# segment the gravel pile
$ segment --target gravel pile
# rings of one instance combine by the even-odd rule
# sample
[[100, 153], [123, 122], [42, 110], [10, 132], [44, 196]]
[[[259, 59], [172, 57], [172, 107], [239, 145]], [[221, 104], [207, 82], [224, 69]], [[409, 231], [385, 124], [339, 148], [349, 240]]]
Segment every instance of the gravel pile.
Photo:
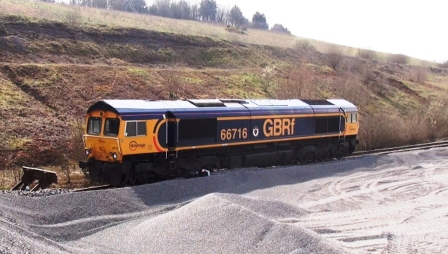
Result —
[[[238, 195], [228, 194], [209, 194], [168, 213], [154, 217], [143, 217], [113, 226], [81, 239], [72, 246], [84, 250], [88, 249], [93, 253], [103, 252], [120, 253], [266, 253], [287, 253], [295, 251], [299, 253], [342, 253], [341, 249], [334, 246], [314, 232], [298, 226], [278, 222], [272, 218], [292, 218], [301, 216], [306, 213], [301, 209], [273, 201], [249, 199]], [[107, 240], [110, 236], [125, 235], [127, 241], [115, 241]]]
[[[313, 231], [283, 222], [292, 221], [308, 212], [298, 207], [271, 199], [250, 198], [240, 195], [261, 188], [268, 188], [278, 185], [298, 183], [316, 177], [333, 174], [333, 171], [326, 172], [313, 166], [280, 168], [278, 169], [254, 169], [223, 172], [209, 177], [186, 179], [178, 179], [141, 186], [75, 193], [71, 192], [54, 195], [43, 195], [39, 197], [19, 196], [18, 192], [7, 193], [0, 196], [1, 218], [8, 222], [26, 229], [31, 234], [37, 236], [42, 240], [25, 248], [23, 252], [45, 250], [41, 245], [46, 246], [49, 240], [58, 251], [73, 253], [91, 253], [154, 252], [163, 253], [194, 252], [214, 252], [218, 251], [242, 253], [277, 252], [274, 250], [293, 251], [337, 253], [342, 249], [334, 241], [330, 244]], [[350, 167], [355, 167], [356, 162], [346, 162]]]

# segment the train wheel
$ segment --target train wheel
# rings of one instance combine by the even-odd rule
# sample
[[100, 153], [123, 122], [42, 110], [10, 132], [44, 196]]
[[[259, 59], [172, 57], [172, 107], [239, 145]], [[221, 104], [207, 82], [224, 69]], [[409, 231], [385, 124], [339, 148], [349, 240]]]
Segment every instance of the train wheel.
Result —
[[90, 180], [94, 183], [99, 183], [100, 181], [100, 179], [101, 169], [96, 166], [90, 166], [89, 169], [89, 176]]
[[132, 186], [137, 184], [138, 183], [137, 178], [134, 173], [135, 172], [132, 172], [128, 180], [128, 183], [126, 183]]
[[304, 153], [300, 158], [300, 163], [304, 165], [309, 163], [313, 161], [315, 158], [314, 153], [310, 151], [308, 151]]
[[344, 148], [340, 150], [337, 154], [337, 159], [339, 160], [348, 155], [348, 149], [346, 148]]
[[348, 154], [352, 154], [355, 150], [356, 148], [357, 147], [350, 144], [349, 148], [348, 149]]
[[190, 176], [188, 170], [187, 170], [183, 168], [178, 168], [176, 171], [178, 172], [178, 176], [186, 179], [190, 178]]
[[102, 170], [105, 171], [106, 171], [109, 176], [109, 184], [112, 186], [118, 186], [121, 184], [122, 180], [122, 174], [121, 169], [119, 166], [115, 165], [108, 165], [104, 164]]

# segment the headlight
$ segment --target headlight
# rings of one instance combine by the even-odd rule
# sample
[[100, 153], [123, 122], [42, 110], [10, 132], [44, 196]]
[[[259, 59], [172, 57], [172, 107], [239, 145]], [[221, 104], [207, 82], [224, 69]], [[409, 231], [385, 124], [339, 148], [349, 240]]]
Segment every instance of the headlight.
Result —
[[87, 157], [90, 153], [90, 150], [89, 149], [85, 149], [85, 154]]
[[114, 160], [117, 160], [118, 156], [117, 157], [117, 153], [112, 153], [112, 156]]

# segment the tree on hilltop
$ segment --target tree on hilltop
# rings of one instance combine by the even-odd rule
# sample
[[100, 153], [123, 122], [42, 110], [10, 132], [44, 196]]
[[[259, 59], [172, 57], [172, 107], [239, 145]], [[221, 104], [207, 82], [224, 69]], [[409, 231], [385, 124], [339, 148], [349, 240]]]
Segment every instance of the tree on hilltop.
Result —
[[246, 19], [243, 15], [239, 7], [235, 5], [230, 11], [228, 16], [228, 21], [230, 25], [237, 26], [244, 25], [246, 20]]
[[199, 11], [200, 16], [203, 22], [204, 21], [212, 22], [216, 20], [217, 8], [217, 4], [215, 0], [202, 0], [200, 4]]
[[216, 20], [218, 23], [222, 23], [227, 24], [229, 17], [229, 13], [230, 13], [228, 9], [224, 7], [218, 7], [217, 12]]
[[283, 33], [291, 34], [291, 33], [287, 28], [280, 24], [275, 24], [270, 30], [274, 32]]
[[171, 9], [173, 14], [173, 18], [178, 19], [185, 19], [183, 20], [191, 19], [191, 8], [187, 2], [183, 0], [182, 0], [177, 3], [173, 2], [172, 4], [171, 2]]
[[265, 30], [269, 28], [269, 24], [268, 26], [266, 18], [264, 14], [259, 14], [261, 13], [257, 12], [253, 15], [252, 22], [252, 27], [255, 28], [259, 29], [263, 29]]

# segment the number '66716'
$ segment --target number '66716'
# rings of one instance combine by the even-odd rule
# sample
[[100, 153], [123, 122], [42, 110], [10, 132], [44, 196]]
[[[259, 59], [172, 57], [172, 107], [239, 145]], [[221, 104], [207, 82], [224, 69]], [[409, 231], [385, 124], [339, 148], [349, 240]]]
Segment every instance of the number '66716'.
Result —
[[233, 128], [229, 129], [222, 129], [220, 133], [221, 140], [229, 140], [242, 139], [246, 139], [248, 135], [247, 130], [247, 128]]

